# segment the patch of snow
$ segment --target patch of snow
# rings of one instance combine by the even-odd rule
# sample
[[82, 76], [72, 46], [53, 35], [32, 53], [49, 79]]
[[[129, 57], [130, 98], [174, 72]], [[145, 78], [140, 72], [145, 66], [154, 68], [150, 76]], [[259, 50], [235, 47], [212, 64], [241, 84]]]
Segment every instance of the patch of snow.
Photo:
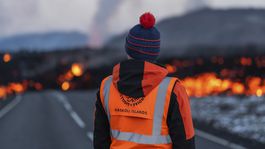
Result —
[[195, 120], [207, 123], [218, 129], [224, 129], [230, 132], [241, 136], [245, 138], [253, 139], [263, 143], [265, 143], [265, 97], [258, 97], [254, 96], [241, 98], [240, 97], [230, 96], [218, 97], [220, 96], [211, 96], [213, 97], [197, 98], [192, 98], [191, 101], [192, 113]]

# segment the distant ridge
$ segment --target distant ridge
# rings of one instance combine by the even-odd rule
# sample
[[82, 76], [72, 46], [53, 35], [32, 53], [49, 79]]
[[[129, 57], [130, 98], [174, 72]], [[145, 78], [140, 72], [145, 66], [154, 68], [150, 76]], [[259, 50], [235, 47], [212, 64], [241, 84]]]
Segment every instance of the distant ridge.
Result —
[[50, 33], [45, 33], [27, 34], [14, 36], [6, 38], [0, 38], [0, 49], [3, 50], [7, 50], [16, 51], [21, 49], [32, 50], [50, 50], [66, 48], [71, 48], [76, 47], [87, 46], [88, 41], [88, 37], [84, 34], [77, 32], [48, 32]]
[[[166, 19], [158, 23], [157, 26], [161, 33], [162, 43], [162, 51], [163, 55], [172, 54], [179, 55], [183, 55], [192, 54], [187, 50], [196, 47], [217, 47], [221, 48], [232, 47], [241, 47], [250, 46], [265, 47], [265, 10], [259, 9], [239, 9], [217, 10], [207, 8], [189, 13], [185, 15]], [[119, 50], [124, 49], [124, 44], [125, 34], [115, 37], [106, 44], [106, 47]], [[224, 54], [223, 51], [209, 51], [218, 54]], [[237, 51], [227, 51], [230, 52], [239, 52]]]

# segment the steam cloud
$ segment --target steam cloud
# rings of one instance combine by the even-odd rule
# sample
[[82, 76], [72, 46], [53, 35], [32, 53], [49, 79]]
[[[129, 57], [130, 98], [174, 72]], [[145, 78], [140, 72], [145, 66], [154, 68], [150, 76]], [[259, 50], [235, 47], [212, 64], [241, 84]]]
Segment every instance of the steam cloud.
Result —
[[137, 22], [137, 17], [144, 11], [150, 11], [154, 12], [159, 20], [170, 16], [197, 9], [207, 6], [217, 8], [242, 7], [254, 7], [265, 8], [265, 0], [242, 0], [238, 1], [224, 0], [167, 0], [169, 1], [161, 0], [85, 0], [10, 0], [0, 0], [0, 38], [3, 37], [20, 34], [35, 33], [58, 31], [77, 31], [89, 34], [92, 39], [89, 44], [96, 46], [100, 46], [111, 36], [113, 32], [118, 33], [126, 30]]
[[[93, 21], [93, 23], [90, 29], [91, 37], [90, 42], [89, 40], [89, 45], [95, 48], [97, 48], [101, 47], [109, 36], [110, 36], [108, 26], [109, 28], [111, 18], [116, 15], [115, 14], [119, 11], [117, 11], [124, 1], [125, 0], [99, 0], [97, 12]], [[142, 10], [138, 9], [143, 5], [149, 6], [153, 6], [150, 4], [154, 3], [152, 0], [147, 0], [144, 2], [141, 0], [134, 0], [130, 2], [129, 1], [130, 6], [127, 10], [131, 15], [137, 13], [137, 10], [140, 11]], [[206, 6], [205, 0], [182, 0], [186, 6], [186, 11], [192, 11]], [[161, 1], [157, 1], [156, 3], [158, 4], [156, 7], [161, 3], [162, 4], [165, 2]], [[181, 0], [179, 0], [175, 2], [177, 8], [177, 4], [181, 3]], [[134, 7], [132, 8], [136, 11], [129, 11], [130, 7]], [[169, 5], [173, 2], [167, 4], [169, 4]], [[146, 11], [148, 10], [144, 10], [142, 11]], [[167, 9], [167, 7], [164, 8]]]
[[186, 0], [186, 12], [193, 11], [206, 7], [208, 3], [208, 1], [204, 0]]
[[41, 0], [0, 0], [0, 38], [3, 37], [15, 35], [17, 34], [34, 33], [53, 31], [65, 31], [74, 30], [83, 32], [87, 32], [87, 29], [92, 17], [95, 10], [95, 0]]
[[98, 48], [103, 45], [103, 44], [108, 37], [109, 33], [108, 26], [109, 28], [109, 22], [113, 15], [114, 15], [121, 4], [122, 2], [122, 0], [99, 0], [98, 4], [98, 8], [95, 16], [93, 22], [91, 29], [91, 38], [89, 42], [89, 45], [95, 48]]

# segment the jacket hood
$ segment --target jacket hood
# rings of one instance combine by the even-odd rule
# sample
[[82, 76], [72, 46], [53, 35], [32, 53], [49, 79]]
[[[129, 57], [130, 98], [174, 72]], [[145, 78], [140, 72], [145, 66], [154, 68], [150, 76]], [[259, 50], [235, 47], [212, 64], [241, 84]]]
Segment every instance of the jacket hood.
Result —
[[153, 89], [159, 85], [162, 80], [166, 77], [168, 73], [167, 69], [160, 65], [145, 61], [133, 60], [126, 60], [116, 65], [113, 69], [113, 83], [120, 93], [130, 97], [137, 98], [144, 97], [148, 95]]

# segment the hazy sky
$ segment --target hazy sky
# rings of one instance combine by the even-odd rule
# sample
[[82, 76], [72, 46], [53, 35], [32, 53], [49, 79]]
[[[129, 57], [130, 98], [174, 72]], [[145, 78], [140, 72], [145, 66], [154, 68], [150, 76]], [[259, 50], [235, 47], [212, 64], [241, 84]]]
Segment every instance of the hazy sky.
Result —
[[[150, 11], [154, 13], [159, 21], [160, 20], [166, 17], [174, 15], [180, 15], [189, 10], [191, 10], [197, 7], [206, 6], [213, 8], [249, 7], [265, 8], [265, 0], [0, 0], [0, 37], [11, 36], [11, 35], [27, 33], [54, 31], [80, 31], [89, 34], [89, 33], [93, 34], [93, 31], [96, 25], [103, 32], [105, 37], [110, 34], [121, 32], [138, 23], [138, 18], [141, 13], [145, 11]], [[96, 15], [99, 19], [95, 19]]]

